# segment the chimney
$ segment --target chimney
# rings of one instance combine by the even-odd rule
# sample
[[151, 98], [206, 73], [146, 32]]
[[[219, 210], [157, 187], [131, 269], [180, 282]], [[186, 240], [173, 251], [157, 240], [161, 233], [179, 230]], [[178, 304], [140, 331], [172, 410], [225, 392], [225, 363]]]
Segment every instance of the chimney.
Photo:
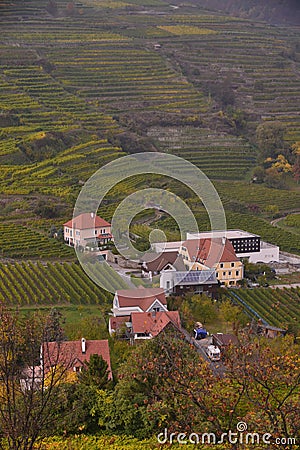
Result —
[[92, 211], [91, 213], [91, 217], [93, 220], [94, 216], [94, 213]]
[[81, 345], [82, 353], [85, 354], [86, 352], [86, 340], [87, 339], [83, 338], [81, 340]]
[[224, 235], [222, 238], [222, 245], [225, 245], [226, 241], [226, 237]]

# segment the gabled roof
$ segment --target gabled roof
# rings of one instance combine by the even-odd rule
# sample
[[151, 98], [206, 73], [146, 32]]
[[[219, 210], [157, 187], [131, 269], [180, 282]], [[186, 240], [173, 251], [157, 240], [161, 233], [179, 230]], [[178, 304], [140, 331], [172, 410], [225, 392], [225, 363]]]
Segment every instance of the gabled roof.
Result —
[[64, 222], [64, 226], [71, 228], [80, 229], [80, 230], [87, 229], [102, 227], [109, 227], [112, 225], [111, 224], [100, 217], [96, 216], [92, 213], [83, 213], [65, 223]]
[[116, 295], [118, 296], [119, 308], [128, 308], [137, 306], [141, 308], [143, 311], [147, 311], [157, 299], [163, 306], [167, 307], [167, 302], [165, 294], [164, 289], [160, 288], [139, 288], [135, 289], [131, 289], [117, 290]]
[[[144, 264], [147, 268], [147, 270], [154, 272], [159, 272], [169, 265], [169, 264], [177, 268], [178, 267], [184, 267], [181, 255], [178, 255], [178, 251], [168, 251], [170, 252], [154, 253], [147, 253], [143, 256], [143, 260]], [[181, 266], [180, 265], [181, 262]]]
[[131, 313], [132, 331], [134, 334], [139, 333], [149, 333], [152, 337], [156, 336], [170, 323], [174, 324], [177, 328], [181, 327], [179, 312], [177, 311], [166, 311], [153, 313], [147, 312], [142, 313], [136, 312]]
[[83, 366], [85, 362], [90, 360], [91, 355], [96, 354], [101, 356], [107, 362], [110, 378], [112, 377], [109, 346], [107, 340], [85, 340], [85, 352], [82, 351], [82, 340], [77, 341], [71, 341], [49, 342], [43, 344], [43, 355], [44, 365], [46, 370], [53, 366], [61, 365], [68, 369], [73, 369], [73, 367], [78, 367]]
[[213, 238], [215, 239], [207, 238], [203, 239], [193, 239], [183, 242], [182, 246], [186, 248], [191, 262], [199, 262], [204, 265], [208, 267], [213, 267], [216, 263], [223, 262], [234, 262], [239, 261], [236, 255], [232, 243], [228, 239], [224, 238]]

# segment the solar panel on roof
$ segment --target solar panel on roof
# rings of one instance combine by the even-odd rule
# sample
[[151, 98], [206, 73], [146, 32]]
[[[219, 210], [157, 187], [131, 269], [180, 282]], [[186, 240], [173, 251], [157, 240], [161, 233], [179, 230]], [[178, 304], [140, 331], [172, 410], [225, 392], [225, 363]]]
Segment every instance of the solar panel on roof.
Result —
[[175, 282], [178, 283], [202, 283], [206, 281], [216, 281], [215, 275], [213, 270], [209, 271], [208, 270], [205, 270], [201, 271], [179, 272], [174, 272]]

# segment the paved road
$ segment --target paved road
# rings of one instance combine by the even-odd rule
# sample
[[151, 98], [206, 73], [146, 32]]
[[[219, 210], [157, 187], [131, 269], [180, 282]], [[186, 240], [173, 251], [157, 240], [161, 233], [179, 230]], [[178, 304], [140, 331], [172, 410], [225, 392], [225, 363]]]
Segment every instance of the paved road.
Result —
[[277, 223], [283, 219], [285, 219], [287, 215], [297, 214], [300, 213], [300, 210], [298, 209], [294, 210], [290, 210], [292, 211], [286, 213], [285, 215], [275, 219], [270, 222], [272, 226], [277, 226]]
[[210, 340], [210, 337], [205, 339], [200, 340], [198, 341], [194, 339], [187, 330], [183, 329], [182, 330], [183, 332], [187, 341], [188, 342], [193, 345], [198, 353], [202, 356], [204, 360], [208, 362], [213, 373], [217, 376], [222, 377], [226, 369], [222, 361], [211, 361], [207, 354], [205, 349], [206, 349], [209, 344]]

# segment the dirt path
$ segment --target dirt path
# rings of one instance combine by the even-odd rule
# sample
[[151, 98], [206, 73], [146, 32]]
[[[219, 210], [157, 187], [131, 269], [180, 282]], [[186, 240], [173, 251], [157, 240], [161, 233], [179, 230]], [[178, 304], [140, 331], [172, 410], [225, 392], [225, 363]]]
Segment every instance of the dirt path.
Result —
[[292, 210], [288, 212], [286, 212], [286, 214], [282, 216], [271, 221], [270, 224], [273, 226], [277, 226], [277, 223], [285, 218], [286, 218], [287, 215], [299, 214], [300, 212], [300, 210], [298, 209], [296, 210]]

